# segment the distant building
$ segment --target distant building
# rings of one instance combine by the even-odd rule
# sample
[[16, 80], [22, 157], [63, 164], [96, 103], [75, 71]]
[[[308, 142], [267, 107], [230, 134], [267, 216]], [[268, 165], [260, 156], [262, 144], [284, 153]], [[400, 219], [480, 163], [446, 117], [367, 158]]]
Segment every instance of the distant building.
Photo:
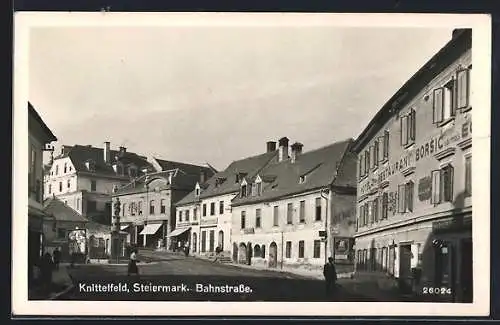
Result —
[[252, 177], [267, 165], [277, 161], [278, 155], [275, 146], [275, 142], [269, 142], [265, 153], [232, 162], [225, 170], [217, 173], [209, 179], [201, 179], [190, 193], [176, 204], [177, 221], [176, 228], [170, 235], [177, 244], [182, 246], [188, 243], [191, 253], [205, 255], [213, 253], [218, 246], [225, 254], [229, 255], [231, 251], [231, 223], [232, 215], [231, 200], [239, 193], [241, 180], [245, 177]]
[[160, 171], [144, 175], [117, 189], [113, 195], [113, 199], [118, 198], [121, 203], [121, 213], [120, 220], [121, 230], [129, 233], [128, 242], [139, 246], [162, 247], [170, 247], [166, 239], [168, 234], [176, 227], [175, 204], [192, 190], [197, 182], [212, 176], [216, 171], [209, 167], [195, 165], [158, 159], [155, 159], [155, 168]]
[[144, 174], [143, 170], [156, 171], [153, 165], [146, 157], [127, 151], [125, 147], [121, 147], [117, 150], [110, 150], [110, 142], [105, 142], [104, 148], [98, 148], [87, 145], [62, 146], [60, 154], [55, 157], [47, 169], [45, 180], [45, 198], [56, 197], [82, 215], [95, 222], [109, 225], [111, 220], [111, 195], [114, 188], [128, 183], [133, 179]]
[[53, 217], [53, 223], [45, 223], [46, 245], [47, 251], [51, 252], [56, 248], [61, 249], [61, 257], [66, 260], [68, 260], [70, 255], [69, 250], [69, 233], [75, 230], [86, 230], [89, 222], [89, 220], [57, 198], [53, 197], [48, 199], [44, 202], [44, 213]]
[[472, 30], [455, 30], [452, 39], [436, 54], [382, 107], [356, 141], [354, 148], [359, 157], [358, 170], [356, 253], [358, 271], [388, 274], [397, 280], [403, 290], [422, 292], [423, 288], [443, 288], [439, 296], [446, 300], [472, 302], [472, 167], [471, 163], [472, 147], [472, 110], [470, 81], [472, 74], [471, 55]]
[[29, 284], [34, 278], [34, 266], [44, 251], [45, 241], [43, 233], [44, 225], [52, 222], [51, 218], [43, 212], [43, 153], [46, 148], [46, 146], [57, 139], [41, 118], [31, 103], [28, 103], [28, 144], [29, 148], [28, 193], [28, 256], [29, 278]]
[[233, 259], [239, 263], [264, 265], [272, 268], [292, 266], [315, 266], [319, 269], [324, 265], [327, 257], [335, 257], [336, 263], [352, 267], [353, 259], [352, 247], [355, 228], [356, 172], [356, 156], [349, 150], [353, 140], [343, 141], [318, 149], [302, 153], [303, 144], [295, 143], [291, 146], [291, 155], [289, 155], [288, 138], [282, 138], [279, 142], [279, 155], [278, 162], [269, 165], [257, 172], [242, 177], [238, 183], [239, 194], [232, 200], [232, 243]]

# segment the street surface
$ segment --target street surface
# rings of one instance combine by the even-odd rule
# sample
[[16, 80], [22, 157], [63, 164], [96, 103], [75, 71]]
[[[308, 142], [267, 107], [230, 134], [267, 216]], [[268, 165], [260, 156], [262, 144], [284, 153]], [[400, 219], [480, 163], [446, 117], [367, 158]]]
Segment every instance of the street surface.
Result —
[[151, 262], [139, 266], [140, 277], [127, 276], [127, 265], [92, 264], [78, 265], [73, 269], [69, 269], [75, 288], [58, 299], [63, 300], [125, 300], [150, 301], [154, 300], [167, 301], [347, 301], [368, 301], [372, 300], [365, 297], [348, 293], [343, 287], [339, 286], [334, 296], [326, 298], [324, 281], [307, 278], [294, 274], [244, 268], [195, 258], [190, 256], [186, 257], [169, 253], [161, 253], [149, 251], [140, 251], [139, 256], [139, 262]]

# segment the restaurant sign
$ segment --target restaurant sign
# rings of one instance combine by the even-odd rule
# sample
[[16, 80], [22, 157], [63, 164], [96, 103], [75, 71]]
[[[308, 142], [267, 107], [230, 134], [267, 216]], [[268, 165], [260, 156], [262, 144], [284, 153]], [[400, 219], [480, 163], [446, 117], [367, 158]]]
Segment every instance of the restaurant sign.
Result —
[[[461, 139], [463, 135], [470, 136], [470, 132], [466, 132], [471, 128], [469, 123], [467, 123], [468, 127], [463, 127], [450, 129], [438, 135], [433, 136], [425, 142], [417, 145], [412, 149], [406, 152], [398, 159], [379, 171], [377, 177], [367, 178], [360, 187], [360, 195], [364, 195], [368, 193], [391, 176], [398, 172], [402, 172], [412, 167], [415, 167], [417, 162], [429, 156], [433, 155], [446, 149]], [[462, 130], [466, 128], [467, 131]]]

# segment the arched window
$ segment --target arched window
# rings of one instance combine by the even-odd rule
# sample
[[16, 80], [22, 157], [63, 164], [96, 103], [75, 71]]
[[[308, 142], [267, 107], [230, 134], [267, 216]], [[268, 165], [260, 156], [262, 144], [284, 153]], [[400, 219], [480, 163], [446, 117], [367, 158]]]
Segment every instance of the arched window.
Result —
[[257, 243], [254, 247], [253, 254], [253, 256], [257, 257], [261, 257], [261, 250], [259, 245]]
[[166, 212], [165, 199], [161, 199], [160, 213], [163, 214], [167, 213]]
[[261, 257], [264, 258], [265, 258], [265, 245], [262, 245], [261, 248]]
[[149, 214], [154, 215], [155, 213], [154, 204], [154, 200], [151, 200], [150, 203], [149, 210]]

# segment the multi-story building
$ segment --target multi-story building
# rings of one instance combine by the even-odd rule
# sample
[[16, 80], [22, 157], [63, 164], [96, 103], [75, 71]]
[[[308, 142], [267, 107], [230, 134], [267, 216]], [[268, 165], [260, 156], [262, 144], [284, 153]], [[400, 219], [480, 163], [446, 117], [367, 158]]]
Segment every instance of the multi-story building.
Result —
[[200, 166], [163, 160], [155, 158], [155, 167], [159, 172], [148, 173], [117, 189], [113, 195], [113, 199], [118, 198], [121, 203], [121, 213], [120, 220], [121, 230], [129, 233], [127, 241], [133, 245], [144, 246], [168, 247], [167, 236], [176, 225], [175, 210], [175, 204], [192, 190], [196, 183], [212, 176], [216, 171], [209, 167]]
[[291, 146], [291, 155], [289, 155], [288, 138], [282, 138], [279, 142], [279, 155], [277, 163], [269, 165], [253, 175], [244, 176], [239, 183], [239, 193], [232, 201], [232, 227], [233, 259], [240, 263], [265, 265], [269, 267], [301, 267], [321, 269], [328, 257], [334, 257], [336, 264], [344, 264], [342, 268], [352, 269], [353, 263], [352, 245], [355, 228], [356, 174], [356, 157], [350, 150], [352, 139], [335, 143], [322, 148], [302, 153], [303, 144], [295, 143]]
[[472, 74], [471, 55], [471, 30], [455, 30], [451, 40], [436, 54], [382, 107], [356, 141], [354, 149], [358, 156], [358, 171], [356, 253], [358, 270], [387, 273], [394, 277], [403, 289], [420, 291], [424, 288], [439, 288], [444, 294], [439, 296], [455, 301], [472, 301], [472, 242], [471, 227], [472, 221], [471, 160], [472, 148], [471, 131], [472, 111], [470, 82]]
[[96, 222], [109, 225], [111, 216], [111, 195], [114, 188], [128, 183], [133, 179], [144, 174], [144, 170], [149, 171], [155, 171], [155, 167], [146, 157], [127, 151], [125, 147], [121, 147], [117, 150], [110, 150], [110, 142], [105, 142], [104, 148], [98, 148], [87, 145], [62, 146], [60, 154], [52, 160], [49, 170], [45, 178], [45, 199], [54, 196], [58, 198], [70, 207], [89, 219]]
[[221, 249], [223, 254], [231, 254], [231, 200], [239, 193], [241, 180], [245, 177], [253, 177], [264, 167], [277, 161], [276, 142], [267, 142], [267, 152], [261, 154], [232, 162], [225, 170], [217, 173], [206, 181], [200, 181], [195, 185], [194, 190], [176, 204], [177, 222], [177, 227], [170, 236], [181, 246], [188, 242], [191, 252], [195, 254], [206, 255], [215, 251], [217, 246]]
[[29, 148], [28, 193], [28, 250], [29, 284], [33, 280], [35, 264], [43, 252], [44, 248], [44, 224], [52, 222], [51, 218], [43, 212], [43, 153], [46, 149], [46, 146], [57, 139], [41, 118], [32, 105], [28, 102], [28, 144]]

